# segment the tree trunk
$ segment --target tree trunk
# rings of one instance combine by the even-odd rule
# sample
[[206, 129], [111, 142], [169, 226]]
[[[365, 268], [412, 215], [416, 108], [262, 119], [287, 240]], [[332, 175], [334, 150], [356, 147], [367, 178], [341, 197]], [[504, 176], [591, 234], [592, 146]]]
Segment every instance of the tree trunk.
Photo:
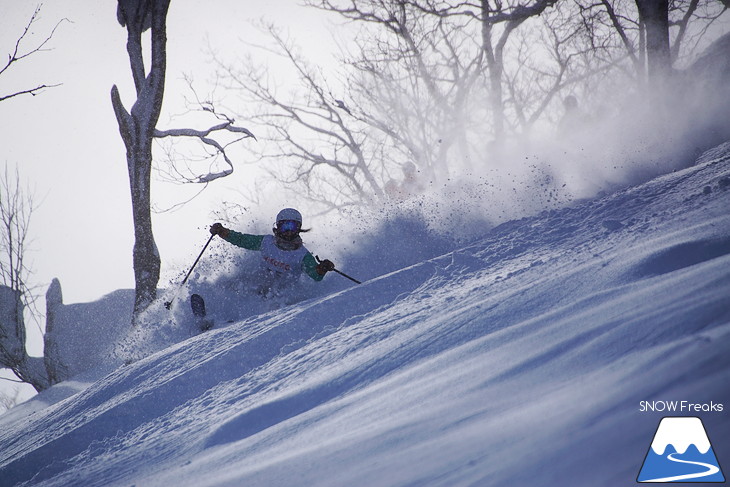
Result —
[[135, 241], [133, 249], [133, 266], [135, 278], [135, 304], [134, 311], [135, 317], [149, 305], [156, 297], [157, 284], [159, 280], [161, 261], [153, 235], [151, 215], [151, 166], [152, 160], [150, 140], [139, 140], [127, 155], [135, 236]]
[[[133, 266], [135, 278], [135, 299], [134, 312], [135, 322], [139, 315], [156, 297], [160, 271], [160, 257], [154, 240], [151, 217], [151, 196], [152, 140], [161, 109], [164, 91], [166, 64], [166, 18], [169, 7], [169, 0], [154, 0], [150, 2], [119, 2], [120, 22], [127, 27], [128, 35], [127, 49], [136, 90], [137, 99], [129, 112], [125, 109], [116, 86], [112, 87], [111, 97], [121, 136], [125, 144], [130, 185], [135, 236], [133, 252]], [[142, 53], [142, 32], [151, 26], [151, 64], [149, 74], [145, 75], [144, 61]]]
[[492, 115], [494, 138], [499, 144], [502, 140], [504, 129], [504, 112], [502, 88], [502, 81], [503, 67], [502, 60], [496, 56], [492, 40], [492, 25], [489, 18], [491, 12], [489, 4], [487, 0], [482, 0], [481, 5], [481, 10], [482, 19], [481, 23], [482, 45], [482, 50], [486, 57], [488, 72], [490, 90], [489, 97]]
[[26, 332], [23, 315], [23, 305], [20, 292], [5, 286], [0, 286], [0, 366], [11, 369], [20, 380], [31, 385], [39, 392], [46, 389], [52, 385], [45, 367], [44, 359], [39, 357], [29, 357], [25, 346]]
[[638, 8], [641, 25], [646, 34], [647, 75], [649, 86], [655, 88], [662, 85], [670, 73], [672, 65], [669, 36], [669, 0], [635, 0]]

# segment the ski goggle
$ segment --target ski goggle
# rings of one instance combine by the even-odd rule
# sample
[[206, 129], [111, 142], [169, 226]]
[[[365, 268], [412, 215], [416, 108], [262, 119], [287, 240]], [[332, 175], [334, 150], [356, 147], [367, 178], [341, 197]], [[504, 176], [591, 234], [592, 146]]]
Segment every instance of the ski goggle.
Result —
[[277, 222], [277, 228], [279, 232], [299, 232], [301, 227], [301, 223], [295, 220], [282, 220]]

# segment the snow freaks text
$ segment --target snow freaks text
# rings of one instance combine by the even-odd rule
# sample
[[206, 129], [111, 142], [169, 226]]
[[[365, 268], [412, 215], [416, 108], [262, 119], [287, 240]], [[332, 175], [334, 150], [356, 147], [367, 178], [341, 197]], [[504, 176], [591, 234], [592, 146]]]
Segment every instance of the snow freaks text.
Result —
[[640, 401], [639, 412], [661, 412], [684, 413], [711, 412], [723, 412], [724, 408], [723, 404], [710, 401], [709, 403], [695, 403], [683, 400], [679, 401], [675, 400], [670, 401], [662, 400], [654, 401]]

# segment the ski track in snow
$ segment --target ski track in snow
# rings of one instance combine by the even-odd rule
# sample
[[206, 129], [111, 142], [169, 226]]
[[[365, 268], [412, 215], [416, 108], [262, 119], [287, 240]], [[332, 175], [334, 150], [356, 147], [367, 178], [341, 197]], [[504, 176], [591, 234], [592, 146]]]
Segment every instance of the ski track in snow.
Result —
[[[191, 485], [423, 486], [578, 485], [611, 486], [633, 483], [659, 416], [638, 412], [639, 401], [671, 398], [730, 403], [730, 305], [730, 146], [694, 166], [599, 199], [499, 226], [471, 245], [353, 287], [219, 327], [162, 349], [77, 388], [81, 391], [61, 401], [63, 383], [0, 418], [0, 486]], [[720, 455], [730, 453], [730, 428], [722, 415], [705, 417]], [[160, 347], [180, 337], [180, 325], [160, 322], [150, 335]]]

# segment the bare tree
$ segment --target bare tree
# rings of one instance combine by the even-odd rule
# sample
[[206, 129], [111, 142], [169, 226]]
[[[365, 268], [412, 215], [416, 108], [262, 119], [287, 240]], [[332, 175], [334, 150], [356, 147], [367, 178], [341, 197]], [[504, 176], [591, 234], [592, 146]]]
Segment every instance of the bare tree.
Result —
[[[309, 4], [329, 11], [336, 12], [348, 19], [381, 25], [402, 41], [397, 48], [406, 54], [405, 59], [414, 59], [415, 72], [423, 82], [429, 96], [440, 104], [445, 113], [450, 112], [449, 126], [458, 127], [458, 122], [467, 118], [457, 102], [474, 101], [476, 85], [470, 80], [472, 67], [486, 73], [488, 106], [485, 111], [491, 119], [491, 127], [482, 127], [481, 139], [488, 130], [499, 143], [504, 137], [508, 115], [507, 99], [515, 93], [504, 93], [508, 84], [506, 56], [514, 35], [525, 22], [537, 18], [555, 4], [557, 0], [534, 0], [527, 2], [482, 0], [474, 2], [450, 2], [439, 0], [310, 0]], [[516, 113], [514, 104], [511, 108], [513, 124], [525, 115]], [[462, 140], [460, 147], [463, 156], [464, 130], [457, 130], [455, 135]], [[477, 46], [466, 46], [463, 39], [479, 40]], [[448, 143], [440, 147], [448, 150]], [[443, 153], [437, 157], [443, 161]], [[449, 138], [439, 137], [442, 142]], [[449, 47], [440, 52], [441, 47]]]
[[630, 76], [635, 79], [639, 87], [659, 83], [670, 75], [676, 62], [685, 57], [690, 59], [706, 34], [708, 28], [722, 16], [727, 9], [727, 5], [716, 0], [635, 0], [635, 2], [626, 2], [615, 0], [602, 0], [598, 2], [578, 0], [577, 4], [592, 44], [612, 48], [615, 53], [614, 57], [624, 56], [629, 59], [633, 70]]
[[[222, 131], [241, 133], [248, 137], [252, 136], [247, 130], [234, 127], [234, 120], [228, 119], [205, 130], [183, 129], [160, 130], [156, 128], [160, 115], [164, 93], [167, 58], [166, 54], [167, 42], [166, 23], [170, 0], [118, 0], [117, 20], [127, 31], [127, 49], [137, 98], [128, 111], [125, 107], [116, 84], [112, 87], [111, 94], [112, 103], [126, 151], [131, 193], [135, 238], [133, 253], [133, 265], [135, 277], [135, 319], [156, 297], [161, 261], [154, 238], [151, 217], [151, 183], [153, 138], [158, 137], [194, 137], [220, 154], [225, 155], [225, 147], [210, 137], [211, 132]], [[146, 70], [143, 52], [142, 34], [150, 30], [150, 68]], [[229, 174], [232, 169], [232, 162], [226, 157], [230, 170], [205, 175], [197, 178], [197, 182], [206, 183]]]
[[508, 59], [505, 64], [504, 81], [507, 95], [505, 103], [506, 120], [511, 131], [526, 133], [540, 120], [555, 125], [563, 114], [554, 108], [554, 100], [566, 94], [576, 95], [581, 100], [601, 104], [617, 75], [627, 64], [627, 54], [617, 45], [616, 38], [605, 38], [592, 36], [596, 24], [603, 20], [596, 10], [580, 10], [573, 2], [557, 2], [553, 7], [544, 11], [530, 29], [523, 29], [514, 33]]
[[300, 194], [331, 209], [360, 204], [382, 194], [382, 182], [368, 154], [365, 126], [356, 119], [348, 106], [334, 95], [320, 72], [307, 63], [277, 29], [269, 25], [267, 30], [273, 41], [273, 52], [283, 57], [299, 83], [297, 92], [290, 96], [281, 96], [273, 85], [267, 70], [248, 60], [239, 70], [218, 60], [219, 74], [226, 87], [240, 94], [245, 100], [254, 102], [260, 109], [249, 119], [259, 125], [268, 144], [259, 154], [264, 161], [286, 160], [290, 163], [287, 169], [269, 167], [269, 172], [277, 179], [296, 188]]
[[[723, 14], [730, 4], [725, 0], [635, 0], [638, 11], [639, 21], [645, 41], [645, 48], [647, 63], [647, 77], [650, 84], [655, 85], [662, 79], [666, 79], [670, 74], [674, 63], [679, 56], [684, 43], [694, 37], [690, 32], [690, 23], [699, 24], [699, 32], [693, 35], [701, 37], [706, 25], [713, 22]], [[673, 36], [671, 31], [676, 32]]]
[[[41, 52], [49, 50], [48, 45], [53, 37], [60, 24], [67, 19], [63, 19], [56, 24], [48, 35], [42, 40], [34, 44], [30, 48], [25, 46], [28, 37], [31, 32], [34, 25], [38, 21], [42, 5], [38, 5], [25, 27], [23, 31], [17, 39], [13, 48], [8, 54], [8, 59], [5, 65], [0, 68], [0, 76], [1, 76], [19, 63]], [[47, 88], [59, 86], [59, 84], [38, 84], [34, 86], [22, 88], [7, 94], [0, 94], [0, 102], [17, 96], [26, 95], [36, 96]]]
[[32, 215], [36, 208], [34, 196], [30, 190], [23, 188], [20, 176], [17, 168], [12, 175], [6, 163], [4, 171], [0, 178], [0, 284], [7, 286], [18, 292], [24, 306], [38, 316], [36, 304], [38, 288], [29, 284], [33, 270], [27, 259], [27, 252], [29, 245], [29, 228]]
[[[153, 235], [150, 209], [151, 201], [150, 180], [152, 161], [152, 140], [162, 105], [166, 68], [166, 18], [170, 0], [152, 1], [119, 1], [118, 5], [118, 20], [122, 26], [126, 26], [128, 34], [127, 46], [137, 98], [130, 111], [125, 109], [115, 84], [111, 90], [112, 103], [127, 152], [127, 161], [132, 201], [135, 238], [133, 253], [133, 265], [135, 277], [135, 315], [144, 309], [155, 299], [160, 270], [160, 258]], [[142, 44], [142, 33], [151, 28], [151, 67], [148, 75], [145, 71]]]
[[24, 309], [35, 310], [36, 289], [29, 284], [32, 269], [27, 260], [29, 226], [34, 207], [33, 195], [22, 188], [18, 171], [12, 176], [6, 167], [0, 182], [0, 265], [0, 365], [11, 370], [22, 381], [30, 384], [39, 391], [51, 385], [43, 358], [30, 357], [26, 350], [26, 327], [24, 315]]
[[[458, 160], [462, 168], [472, 165], [474, 144], [483, 145], [485, 132], [503, 133], [505, 116], [502, 89], [506, 83], [503, 58], [509, 36], [528, 19], [537, 16], [555, 2], [546, 0], [532, 2], [528, 7], [478, 4], [486, 10], [473, 12], [467, 3], [453, 4], [439, 1], [373, 0], [309, 0], [308, 5], [337, 14], [360, 25], [361, 31], [350, 52], [343, 52], [343, 81], [334, 89], [317, 70], [307, 65], [279, 35], [273, 33], [277, 51], [293, 67], [302, 90], [297, 97], [285, 98], [276, 93], [267, 73], [250, 64], [240, 72], [219, 62], [228, 85], [263, 107], [256, 120], [269, 129], [275, 150], [269, 152], [265, 158], [290, 161], [290, 171], [276, 176], [287, 185], [298, 184], [302, 193], [332, 208], [361, 203], [382, 197], [394, 170], [415, 165], [422, 181], [448, 181], [449, 161]], [[478, 110], [473, 109], [484, 97], [480, 90], [485, 68], [499, 81], [497, 89], [490, 91], [492, 103]], [[484, 116], [495, 111], [492, 127], [483, 125]], [[504, 26], [495, 49], [491, 44], [499, 25]], [[532, 118], [539, 117], [550, 100], [533, 112]], [[485, 24], [491, 29], [486, 38], [480, 35]]]
[[400, 154], [399, 164], [412, 163], [417, 167], [423, 180], [447, 180], [449, 168], [447, 160], [455, 156], [469, 165], [471, 160], [469, 139], [472, 123], [474, 96], [484, 65], [484, 54], [472, 28], [474, 18], [464, 15], [452, 15], [448, 12], [442, 12], [434, 2], [418, 2], [399, 0], [364, 0], [342, 1], [310, 0], [309, 5], [335, 13], [362, 26], [356, 52], [345, 54], [351, 72], [347, 89], [358, 117], [370, 126], [381, 138], [380, 146], [389, 148], [387, 154]]
[[[512, 4], [499, 1], [493, 3], [488, 0], [481, 0], [479, 19], [481, 26], [482, 48], [486, 56], [490, 91], [491, 110], [493, 115], [494, 136], [496, 140], [501, 140], [504, 132], [504, 108], [503, 103], [504, 63], [505, 49], [511, 35], [527, 20], [540, 15], [549, 7], [553, 6], [557, 0], [536, 0], [525, 5], [516, 2]], [[501, 25], [501, 31], [497, 32], [497, 28]]]
[[[326, 184], [340, 192], [335, 200], [347, 204], [379, 197], [391, 170], [410, 161], [428, 181], [444, 182], [451, 168], [473, 159], [488, 164], [488, 158], [481, 156], [492, 136], [499, 143], [510, 136], [524, 134], [540, 121], [556, 122], [563, 110], [553, 101], [565, 92], [598, 98], [594, 93], [610, 94], [616, 78], [646, 79], [647, 29], [635, 3], [609, 0], [590, 2], [586, 0], [474, 1], [452, 2], [440, 0], [307, 0], [307, 5], [336, 14], [360, 27], [357, 39], [343, 55], [339, 84], [334, 86], [279, 39], [278, 52], [294, 66], [302, 91], [292, 99], [279, 95], [267, 74], [252, 65], [240, 72], [221, 66], [230, 84], [264, 107], [257, 120], [272, 129], [277, 150], [269, 153], [272, 159], [294, 161], [292, 171], [278, 178], [289, 185], [300, 183], [309, 196], [321, 200]], [[669, 8], [670, 62], [675, 62], [702, 33], [702, 26], [710, 25], [722, 10], [718, 0], [675, 0]]]

